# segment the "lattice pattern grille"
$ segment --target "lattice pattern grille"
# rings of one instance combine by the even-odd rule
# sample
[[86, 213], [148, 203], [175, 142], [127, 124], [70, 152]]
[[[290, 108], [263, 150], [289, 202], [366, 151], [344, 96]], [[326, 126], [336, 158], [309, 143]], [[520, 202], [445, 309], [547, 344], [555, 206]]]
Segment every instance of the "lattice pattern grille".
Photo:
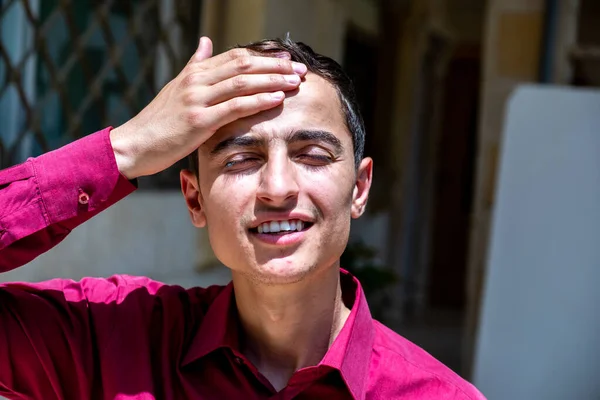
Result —
[[[63, 145], [73, 140], [109, 125], [115, 126], [134, 116], [187, 61], [197, 43], [199, 28], [201, 1], [196, 0], [0, 0], [0, 167], [4, 168]], [[153, 178], [148, 186], [163, 187], [177, 181], [170, 178], [174, 170]]]

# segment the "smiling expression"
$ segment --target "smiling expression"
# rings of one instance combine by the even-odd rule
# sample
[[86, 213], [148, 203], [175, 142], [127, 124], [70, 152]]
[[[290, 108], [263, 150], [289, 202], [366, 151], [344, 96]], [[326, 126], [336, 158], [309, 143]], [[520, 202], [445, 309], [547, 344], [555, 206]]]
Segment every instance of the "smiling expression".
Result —
[[327, 81], [309, 72], [297, 91], [288, 92], [282, 106], [234, 122], [222, 128], [199, 149], [199, 176], [197, 181], [191, 172], [182, 173], [182, 187], [194, 225], [207, 227], [212, 248], [220, 261], [235, 272], [265, 283], [294, 283], [316, 269], [335, 266], [347, 244], [351, 218], [361, 216], [368, 197], [372, 172], [372, 161], [366, 157], [356, 169], [351, 135], [348, 130], [337, 93]]

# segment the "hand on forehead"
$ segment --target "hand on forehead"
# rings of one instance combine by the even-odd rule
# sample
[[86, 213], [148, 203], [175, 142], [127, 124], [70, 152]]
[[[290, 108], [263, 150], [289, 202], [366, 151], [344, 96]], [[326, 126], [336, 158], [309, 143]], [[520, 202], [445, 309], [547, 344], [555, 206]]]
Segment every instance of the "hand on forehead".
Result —
[[337, 93], [333, 86], [324, 79], [317, 75], [309, 72], [304, 78], [298, 89], [286, 92], [286, 98], [280, 106], [246, 117], [236, 120], [220, 128], [203, 147], [205, 151], [209, 151], [221, 141], [233, 136], [239, 136], [248, 134], [272, 136], [281, 135], [288, 135], [298, 130], [315, 130], [328, 131], [336, 135], [344, 135], [351, 138], [346, 126], [345, 119]]

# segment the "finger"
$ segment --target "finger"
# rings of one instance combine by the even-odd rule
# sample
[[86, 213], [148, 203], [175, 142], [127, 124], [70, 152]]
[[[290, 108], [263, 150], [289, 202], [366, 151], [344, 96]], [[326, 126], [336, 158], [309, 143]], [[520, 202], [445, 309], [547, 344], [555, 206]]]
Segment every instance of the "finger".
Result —
[[225, 64], [230, 62], [239, 58], [252, 57], [258, 57], [279, 58], [284, 59], [291, 60], [291, 54], [284, 50], [267, 54], [261, 54], [255, 51], [251, 51], [247, 49], [243, 48], [236, 48], [228, 51], [215, 56], [207, 60], [203, 63], [204, 68], [208, 69], [218, 67]]
[[212, 57], [213, 53], [213, 44], [211, 39], [207, 37], [201, 37], [198, 52], [198, 57], [202, 60], [208, 59], [208, 58]]
[[249, 50], [242, 48], [236, 48], [217, 55], [203, 62], [205, 68], [214, 68], [227, 63], [233, 60], [238, 58], [251, 56], [253, 55]]
[[216, 130], [238, 119], [244, 118], [275, 107], [281, 104], [285, 98], [285, 94], [281, 91], [270, 93], [263, 93], [247, 96], [237, 97], [208, 108], [211, 112], [205, 114], [210, 116], [210, 121], [203, 121]]
[[272, 55], [273, 57], [282, 58], [286, 59], [291, 60], [291, 56], [290, 53], [286, 52], [281, 52], [277, 53], [272, 53]]
[[275, 74], [290, 75], [295, 74], [303, 77], [307, 72], [307, 68], [304, 64], [290, 61], [290, 60], [283, 58], [256, 56], [249, 56], [237, 58], [217, 68], [212, 69], [206, 76], [207, 80], [206, 84], [214, 84], [221, 82], [239, 75], [254, 74]]
[[207, 37], [201, 37], [199, 41], [198, 47], [196, 51], [188, 63], [189, 64], [198, 63], [210, 58], [212, 56], [213, 46], [212, 41]]
[[211, 106], [229, 100], [235, 97], [245, 96], [259, 93], [294, 90], [301, 84], [301, 78], [295, 74], [288, 75], [274, 74], [258, 74], [256, 75], [239, 75], [220, 82], [206, 89], [202, 96], [207, 105]]

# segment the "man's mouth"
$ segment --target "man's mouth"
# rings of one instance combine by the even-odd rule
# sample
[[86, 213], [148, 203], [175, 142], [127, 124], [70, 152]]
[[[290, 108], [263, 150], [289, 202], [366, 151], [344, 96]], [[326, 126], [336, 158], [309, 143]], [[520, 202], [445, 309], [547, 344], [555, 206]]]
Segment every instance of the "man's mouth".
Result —
[[312, 223], [296, 219], [294, 220], [289, 220], [271, 221], [265, 222], [261, 224], [257, 227], [250, 229], [250, 232], [254, 233], [276, 235], [283, 235], [288, 233], [299, 232], [305, 231], [311, 227]]

